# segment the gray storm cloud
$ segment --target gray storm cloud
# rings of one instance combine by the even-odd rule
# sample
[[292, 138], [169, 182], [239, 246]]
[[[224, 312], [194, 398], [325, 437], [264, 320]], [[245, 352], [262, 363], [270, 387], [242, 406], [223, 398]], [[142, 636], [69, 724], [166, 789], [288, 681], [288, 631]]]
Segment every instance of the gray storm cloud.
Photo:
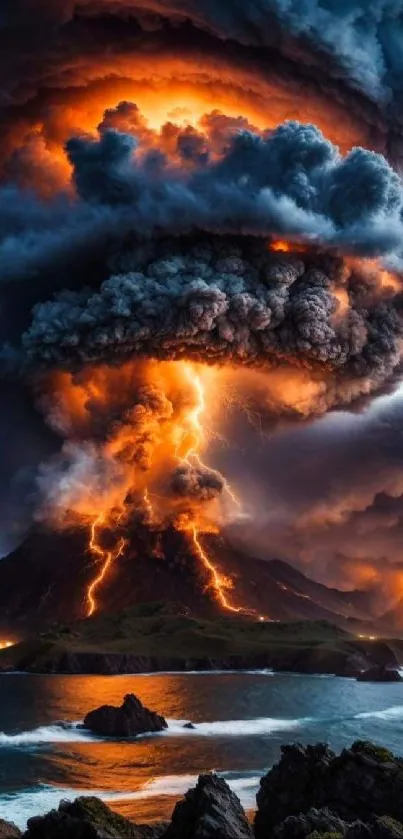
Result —
[[[373, 386], [379, 385], [389, 376], [399, 361], [402, 335], [402, 296], [385, 289], [353, 270], [346, 275], [342, 260], [321, 253], [316, 256], [270, 252], [264, 242], [246, 240], [238, 244], [231, 240], [209, 237], [196, 243], [164, 242], [164, 253], [140, 266], [137, 251], [124, 255], [125, 264], [132, 262], [132, 270], [114, 275], [104, 282], [99, 291], [64, 292], [52, 301], [36, 305], [30, 327], [23, 337], [20, 350], [4, 351], [5, 359], [26, 371], [58, 367], [74, 370], [91, 363], [113, 363], [137, 357], [155, 357], [163, 359], [191, 358], [209, 362], [268, 368], [287, 362], [316, 370], [325, 378], [340, 377], [349, 380], [372, 379]], [[337, 296], [341, 289], [348, 303], [342, 307]]]
[[[115, 249], [129, 234], [144, 237], [187, 234], [197, 229], [220, 234], [235, 232], [263, 237], [271, 234], [327, 244], [340, 250], [369, 256], [382, 255], [389, 265], [399, 268], [402, 264], [403, 224], [402, 220], [403, 192], [400, 178], [382, 155], [360, 148], [343, 157], [315, 126], [289, 121], [264, 138], [244, 129], [230, 136], [226, 150], [218, 160], [207, 151], [200, 154], [200, 138], [191, 134], [179, 135], [178, 144], [185, 138], [186, 159], [192, 166], [175, 165], [157, 150], [137, 155], [138, 142], [135, 137], [110, 128], [102, 129], [99, 139], [84, 137], [73, 138], [66, 145], [79, 198], [57, 197], [45, 204], [21, 189], [6, 187], [0, 190], [0, 267], [2, 281], [39, 275], [53, 270], [53, 282], [70, 262], [78, 283], [80, 263], [85, 265], [90, 249], [92, 262], [103, 261], [106, 244], [115, 242]], [[85, 268], [80, 279], [85, 282]]]

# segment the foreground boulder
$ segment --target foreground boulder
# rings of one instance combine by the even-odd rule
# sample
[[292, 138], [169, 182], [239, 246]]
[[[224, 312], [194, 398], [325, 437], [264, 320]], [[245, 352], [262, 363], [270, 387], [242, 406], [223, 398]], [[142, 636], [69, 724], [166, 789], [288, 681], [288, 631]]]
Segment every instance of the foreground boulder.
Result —
[[377, 817], [371, 817], [366, 824], [360, 820], [350, 823], [342, 820], [327, 809], [319, 810], [312, 808], [308, 813], [297, 816], [290, 816], [280, 825], [273, 830], [273, 839], [403, 839], [403, 825], [387, 816]]
[[252, 839], [253, 833], [244, 811], [238, 798], [231, 790], [225, 781], [214, 774], [206, 774], [199, 777], [196, 787], [188, 791], [183, 798], [175, 807], [172, 817], [172, 821], [164, 835], [164, 839]]
[[357, 681], [370, 682], [398, 682], [403, 681], [402, 677], [397, 670], [390, 669], [382, 665], [376, 665], [360, 673], [357, 677]]
[[150, 732], [157, 732], [167, 728], [167, 722], [163, 717], [143, 706], [140, 700], [132, 694], [126, 694], [123, 703], [120, 707], [105, 705], [88, 713], [84, 720], [84, 727], [99, 735], [118, 738], [131, 737]]
[[312, 836], [322, 836], [325, 834], [332, 834], [333, 837], [344, 837], [348, 826], [345, 822], [331, 812], [326, 808], [319, 810], [312, 808], [305, 814], [291, 815], [273, 830], [273, 839], [307, 839]]
[[388, 750], [358, 740], [350, 749], [344, 749], [338, 757], [326, 745], [304, 746], [298, 744], [283, 746], [280, 762], [262, 779], [257, 797], [257, 811], [255, 819], [255, 830], [257, 839], [267, 839], [271, 837], [274, 829], [292, 815], [307, 814], [311, 808], [321, 809], [326, 808], [341, 819], [351, 823], [357, 820], [369, 823], [372, 816], [388, 816], [403, 823], [403, 759], [396, 758]]
[[0, 818], [0, 839], [13, 839], [16, 837], [20, 837], [23, 835], [19, 829], [14, 823], [8, 822]]
[[28, 828], [24, 839], [144, 839], [144, 834], [141, 828], [113, 811], [105, 804], [95, 797], [79, 797], [74, 802], [61, 801], [58, 810], [53, 810], [41, 817], [34, 817], [28, 820]]

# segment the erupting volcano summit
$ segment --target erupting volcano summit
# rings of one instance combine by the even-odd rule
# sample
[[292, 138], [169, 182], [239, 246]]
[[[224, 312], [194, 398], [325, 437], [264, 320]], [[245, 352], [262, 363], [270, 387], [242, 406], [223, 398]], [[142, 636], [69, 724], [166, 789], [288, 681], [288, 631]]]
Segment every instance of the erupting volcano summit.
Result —
[[164, 563], [163, 532], [179, 533], [201, 573], [200, 585], [222, 611], [270, 620], [237, 592], [236, 580], [217, 564], [208, 534], [219, 534], [257, 556], [291, 561], [326, 584], [370, 589], [380, 612], [401, 607], [403, 572], [399, 549], [403, 529], [400, 377], [403, 352], [403, 188], [400, 175], [403, 145], [402, 93], [398, 37], [403, 38], [403, 4], [398, 2], [246, 0], [3, 0], [1, 12], [0, 246], [2, 435], [8, 441], [1, 470], [3, 555], [31, 529], [87, 533], [82, 563], [92, 569], [82, 585], [82, 616], [96, 613], [115, 568], [127, 555], [140, 530], [150, 532], [153, 554]]

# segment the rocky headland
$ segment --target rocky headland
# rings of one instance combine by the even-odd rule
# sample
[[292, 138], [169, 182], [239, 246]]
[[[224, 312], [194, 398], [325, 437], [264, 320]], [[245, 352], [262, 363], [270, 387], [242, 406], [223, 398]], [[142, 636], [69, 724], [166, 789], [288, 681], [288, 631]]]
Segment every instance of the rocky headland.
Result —
[[271, 668], [275, 670], [304, 673], [324, 673], [352, 677], [371, 671], [375, 680], [391, 681], [397, 678], [391, 673], [403, 665], [403, 640], [368, 636], [345, 630], [325, 621], [278, 622], [225, 615], [208, 619], [186, 613], [181, 605], [157, 602], [129, 608], [111, 615], [102, 614], [68, 625], [59, 625], [0, 652], [0, 671], [15, 670], [38, 673], [57, 673], [113, 675], [142, 672]]

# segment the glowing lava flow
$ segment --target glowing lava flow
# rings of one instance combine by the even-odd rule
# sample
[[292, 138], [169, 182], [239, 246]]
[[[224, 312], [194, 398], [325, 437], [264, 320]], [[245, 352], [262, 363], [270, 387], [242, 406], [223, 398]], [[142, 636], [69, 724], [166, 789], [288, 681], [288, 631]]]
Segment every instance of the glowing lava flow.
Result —
[[98, 527], [105, 525], [105, 518], [103, 512], [96, 517], [91, 526], [91, 535], [89, 543], [89, 548], [93, 555], [99, 558], [102, 564], [100, 572], [93, 580], [88, 587], [87, 592], [87, 617], [92, 616], [96, 610], [97, 606], [95, 595], [97, 589], [105, 578], [112, 563], [122, 555], [125, 545], [125, 541], [122, 537], [114, 550], [106, 550], [99, 544], [98, 537]]
[[192, 521], [190, 524], [190, 528], [196, 553], [204, 566], [209, 571], [211, 578], [211, 584], [218, 600], [225, 610], [237, 613], [248, 614], [255, 614], [255, 613], [243, 607], [237, 607], [230, 603], [225, 592], [233, 588], [233, 583], [231, 579], [220, 574], [211, 561], [202, 546], [199, 540], [199, 534], [196, 523]]

